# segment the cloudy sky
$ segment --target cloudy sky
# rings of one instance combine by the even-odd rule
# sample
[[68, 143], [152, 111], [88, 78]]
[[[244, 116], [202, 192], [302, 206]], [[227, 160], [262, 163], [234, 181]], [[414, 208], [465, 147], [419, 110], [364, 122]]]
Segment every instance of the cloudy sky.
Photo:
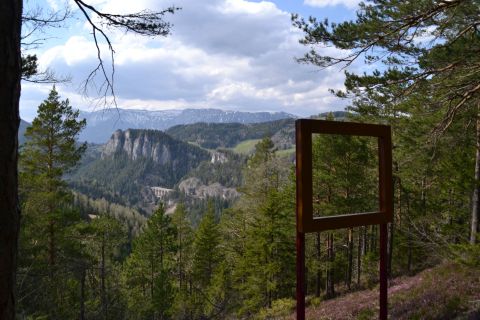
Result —
[[[146, 109], [150, 110], [196, 108], [218, 108], [226, 110], [259, 111], [283, 111], [303, 116], [331, 110], [342, 110], [345, 103], [332, 96], [327, 90], [343, 88], [343, 71], [338, 68], [323, 70], [307, 65], [298, 64], [294, 57], [300, 57], [309, 49], [297, 43], [302, 34], [291, 26], [290, 17], [292, 12], [307, 17], [311, 15], [321, 18], [328, 17], [330, 21], [341, 21], [354, 18], [358, 0], [288, 0], [266, 1], [228, 0], [140, 0], [130, 1], [108, 0], [87, 1], [93, 3], [101, 10], [116, 13], [137, 11], [147, 8], [158, 10], [174, 5], [183, 8], [176, 13], [165, 18], [174, 25], [171, 34], [165, 38], [145, 38], [113, 31], [109, 33], [114, 47], [116, 64], [115, 87], [118, 106], [122, 108]], [[72, 81], [57, 86], [62, 98], [69, 98], [73, 106], [80, 109], [90, 111], [102, 108], [91, 99], [96, 97], [95, 90], [91, 87], [90, 96], [85, 98], [80, 89], [82, 83], [97, 63], [96, 52], [90, 28], [78, 12], [63, 27], [44, 30], [34, 37], [45, 39], [42, 45], [29, 52], [38, 54], [41, 69], [49, 68], [59, 76], [69, 77]], [[23, 82], [20, 112], [23, 119], [32, 120], [38, 105], [46, 98], [51, 86]], [[31, 0], [26, 2], [28, 8], [41, 7], [59, 11], [65, 7], [66, 0]], [[105, 44], [101, 44], [103, 53], [108, 56]], [[327, 48], [329, 54], [336, 54], [333, 48]], [[76, 8], [70, 4], [74, 14]]]

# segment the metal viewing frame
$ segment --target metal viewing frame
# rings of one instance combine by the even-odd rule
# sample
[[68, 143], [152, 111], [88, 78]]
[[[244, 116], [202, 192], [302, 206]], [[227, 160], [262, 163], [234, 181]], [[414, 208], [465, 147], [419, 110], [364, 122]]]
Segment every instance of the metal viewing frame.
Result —
[[[393, 220], [393, 199], [391, 126], [348, 122], [307, 119], [297, 119], [296, 124], [296, 204], [296, 215], [297, 237], [296, 241], [297, 257], [297, 320], [305, 320], [305, 233], [370, 225], [380, 225], [380, 320], [387, 319], [387, 224]], [[322, 134], [343, 135], [377, 137], [378, 141], [379, 203], [379, 211], [374, 212], [352, 213], [334, 216], [318, 217], [313, 217], [312, 184], [312, 134]]]

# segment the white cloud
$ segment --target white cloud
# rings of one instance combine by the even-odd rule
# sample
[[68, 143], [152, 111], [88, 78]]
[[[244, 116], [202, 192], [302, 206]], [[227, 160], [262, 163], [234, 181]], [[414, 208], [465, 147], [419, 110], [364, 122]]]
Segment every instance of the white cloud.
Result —
[[57, 11], [59, 10], [59, 5], [57, 1], [55, 0], [47, 0], [47, 4], [48, 3], [52, 10]]
[[[50, 48], [40, 55], [39, 64], [42, 66], [48, 66], [54, 64], [56, 60], [61, 59], [65, 61], [68, 66], [72, 66], [82, 62], [96, 57], [96, 49], [93, 42], [89, 40], [83, 36], [73, 36], [68, 39], [64, 45], [60, 45]], [[103, 46], [105, 52], [107, 48]]]
[[303, 4], [315, 7], [324, 7], [331, 6], [342, 5], [348, 8], [353, 9], [357, 8], [359, 3], [362, 1], [360, 0], [305, 0]]
[[281, 14], [281, 12], [274, 3], [265, 1], [258, 2], [252, 2], [241, 0], [227, 0], [219, 6], [219, 11], [224, 14], [240, 14], [257, 15], [261, 15], [268, 16], [272, 14]]
[[[174, 3], [183, 9], [167, 19], [174, 24], [171, 36], [158, 39], [142, 38], [118, 32], [114, 33], [111, 38], [116, 52], [116, 67], [115, 88], [119, 107], [155, 110], [159, 109], [212, 107], [216, 108], [255, 111], [284, 111], [296, 114], [307, 115], [343, 108], [343, 102], [339, 102], [328, 92], [329, 88], [343, 88], [343, 73], [336, 69], [318, 71], [314, 66], [298, 64], [293, 58], [302, 56], [308, 49], [297, 42], [301, 34], [291, 26], [289, 13], [283, 12], [271, 1], [252, 2], [244, 0], [178, 0]], [[91, 110], [91, 103], [77, 91], [80, 84], [97, 64], [96, 51], [92, 38], [83, 29], [72, 35], [61, 44], [50, 48], [39, 55], [41, 67], [50, 67], [59, 73], [72, 75], [74, 82], [70, 85], [58, 86], [61, 97], [69, 97], [74, 107]], [[139, 8], [148, 7], [158, 10], [172, 5], [169, 1], [140, 0], [135, 2]], [[124, 12], [123, 2], [111, 0], [102, 2], [102, 8], [116, 7], [117, 12]], [[108, 65], [108, 49], [102, 44], [102, 51]], [[23, 88], [23, 92], [35, 90], [29, 86]], [[36, 96], [27, 94], [29, 101], [26, 105]], [[338, 54], [338, 51], [328, 51], [329, 54]]]

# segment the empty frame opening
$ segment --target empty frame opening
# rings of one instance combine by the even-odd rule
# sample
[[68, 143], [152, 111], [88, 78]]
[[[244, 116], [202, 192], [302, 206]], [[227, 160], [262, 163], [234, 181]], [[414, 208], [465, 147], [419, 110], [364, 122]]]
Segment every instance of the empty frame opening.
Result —
[[312, 194], [313, 218], [317, 218], [359, 213], [376, 212], [380, 211], [379, 206], [379, 178], [378, 137], [331, 134], [313, 134], [312, 136]]

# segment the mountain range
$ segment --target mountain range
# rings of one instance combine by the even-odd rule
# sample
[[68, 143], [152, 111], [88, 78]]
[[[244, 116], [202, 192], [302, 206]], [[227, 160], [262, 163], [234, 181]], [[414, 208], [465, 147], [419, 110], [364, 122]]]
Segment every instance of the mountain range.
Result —
[[87, 119], [87, 125], [80, 135], [79, 140], [94, 143], [105, 143], [114, 131], [119, 129], [123, 130], [128, 129], [146, 129], [165, 130], [177, 125], [199, 123], [197, 122], [210, 123], [235, 123], [246, 124], [266, 122], [283, 119], [296, 118], [294, 115], [283, 112], [254, 112], [228, 111], [217, 109], [195, 109], [173, 110], [168, 110], [154, 111], [111, 108], [92, 112], [81, 111], [80, 118]]

